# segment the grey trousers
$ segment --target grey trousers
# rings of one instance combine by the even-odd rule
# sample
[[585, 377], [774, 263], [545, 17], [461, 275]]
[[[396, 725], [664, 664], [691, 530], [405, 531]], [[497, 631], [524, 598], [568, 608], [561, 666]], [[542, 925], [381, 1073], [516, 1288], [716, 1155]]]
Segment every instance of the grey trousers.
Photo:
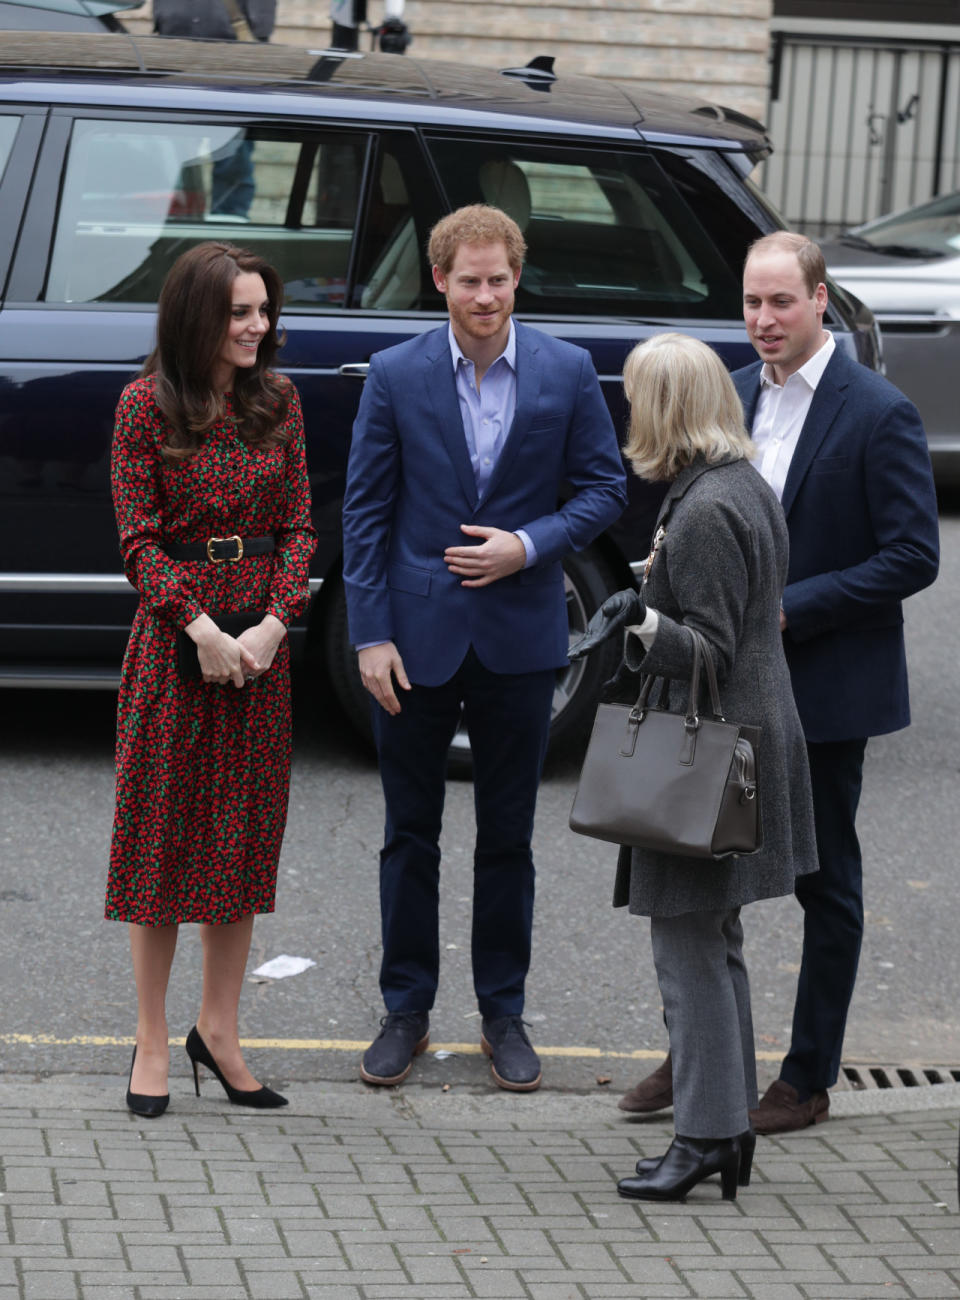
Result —
[[742, 951], [743, 932], [738, 908], [725, 912], [697, 912], [651, 919], [652, 946], [672, 1056], [675, 1133], [688, 1137], [721, 1139], [739, 1134], [749, 1127], [748, 1110], [757, 1106], [756, 1062], [748, 979]]

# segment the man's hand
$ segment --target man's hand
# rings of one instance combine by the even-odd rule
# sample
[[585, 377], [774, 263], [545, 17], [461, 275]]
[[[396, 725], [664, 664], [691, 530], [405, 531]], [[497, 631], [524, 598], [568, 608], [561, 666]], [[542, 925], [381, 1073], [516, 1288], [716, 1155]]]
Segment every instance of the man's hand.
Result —
[[445, 548], [444, 559], [450, 572], [463, 578], [461, 585], [465, 587], [482, 587], [490, 584], [523, 568], [526, 562], [526, 553], [523, 543], [516, 533], [486, 526], [460, 525], [461, 531], [469, 536], [485, 538], [481, 544]]
[[583, 634], [568, 647], [568, 657], [573, 661], [580, 659], [609, 637], [628, 625], [643, 623], [646, 613], [645, 601], [640, 592], [632, 587], [613, 594], [605, 600], [589, 621]]
[[396, 715], [402, 710], [393, 686], [393, 677], [403, 690], [411, 689], [400, 655], [394, 643], [390, 641], [358, 651], [358, 665], [363, 685], [380, 705], [391, 715]]

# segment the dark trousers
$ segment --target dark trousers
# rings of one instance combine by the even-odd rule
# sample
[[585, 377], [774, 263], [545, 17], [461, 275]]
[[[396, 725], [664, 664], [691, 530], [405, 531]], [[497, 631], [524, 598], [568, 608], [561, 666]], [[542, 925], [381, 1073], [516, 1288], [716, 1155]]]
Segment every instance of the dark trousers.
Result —
[[861, 791], [865, 738], [833, 743], [808, 743], [818, 855], [820, 871], [798, 878], [795, 893], [805, 913], [802, 960], [795, 1006], [790, 1050], [781, 1069], [781, 1078], [798, 1089], [801, 1094], [828, 1089], [838, 1078], [847, 1015], [855, 984], [863, 931], [862, 860], [855, 822]]
[[477, 830], [474, 860], [472, 955], [474, 985], [481, 1013], [486, 1019], [523, 1012], [524, 985], [530, 959], [535, 872], [530, 848], [537, 792], [547, 740], [556, 673], [495, 674], [484, 668], [472, 649], [452, 678], [443, 685], [400, 691], [401, 714], [392, 717], [374, 704], [374, 729], [386, 806], [385, 840], [379, 863], [383, 954], [379, 981], [387, 1011], [427, 1011], [433, 1006], [439, 973], [439, 841], [444, 800], [447, 752], [463, 711], [472, 749]]

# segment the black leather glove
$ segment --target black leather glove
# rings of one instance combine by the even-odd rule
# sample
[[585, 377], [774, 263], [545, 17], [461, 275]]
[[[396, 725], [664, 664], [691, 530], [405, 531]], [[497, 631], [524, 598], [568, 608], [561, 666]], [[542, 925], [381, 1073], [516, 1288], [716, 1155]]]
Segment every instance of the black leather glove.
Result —
[[605, 640], [626, 626], [643, 622], [646, 612], [645, 602], [641, 593], [636, 588], [628, 588], [615, 593], [606, 599], [589, 621], [584, 633], [568, 647], [568, 655], [571, 661], [578, 660], [598, 646]]

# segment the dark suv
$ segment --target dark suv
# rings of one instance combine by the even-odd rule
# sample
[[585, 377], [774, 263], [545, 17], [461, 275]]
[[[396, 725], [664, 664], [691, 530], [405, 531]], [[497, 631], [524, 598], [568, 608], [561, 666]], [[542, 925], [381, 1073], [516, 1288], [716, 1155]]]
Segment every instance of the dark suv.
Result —
[[[0, 685], [114, 685], [136, 598], [120, 573], [108, 475], [114, 404], [150, 348], [159, 286], [178, 255], [198, 241], [221, 238], [256, 249], [277, 266], [286, 286], [282, 364], [302, 394], [318, 543], [311, 613], [291, 634], [300, 651], [320, 658], [349, 714], [362, 724], [367, 711], [347, 641], [340, 571], [340, 515], [347, 447], [370, 354], [437, 324], [444, 312], [423, 253], [429, 228], [446, 210], [481, 200], [504, 207], [523, 227], [530, 251], [516, 299], [520, 318], [590, 350], [618, 428], [625, 422], [619, 375], [632, 344], [667, 327], [704, 337], [732, 367], [753, 359], [741, 321], [739, 272], [747, 244], [778, 221], [745, 177], [770, 146], [757, 123], [706, 104], [635, 92], [604, 81], [554, 75], [549, 58], [502, 72], [397, 57], [148, 38], [13, 32], [0, 45]], [[630, 506], [616, 527], [566, 564], [571, 628], [579, 629], [606, 593], [628, 583], [646, 553], [658, 494], [632, 480]], [[555, 740], [581, 730], [609, 663], [590, 662], [558, 675]], [[875, 334], [839, 290], [832, 299], [829, 323], [841, 342], [875, 365]]]

